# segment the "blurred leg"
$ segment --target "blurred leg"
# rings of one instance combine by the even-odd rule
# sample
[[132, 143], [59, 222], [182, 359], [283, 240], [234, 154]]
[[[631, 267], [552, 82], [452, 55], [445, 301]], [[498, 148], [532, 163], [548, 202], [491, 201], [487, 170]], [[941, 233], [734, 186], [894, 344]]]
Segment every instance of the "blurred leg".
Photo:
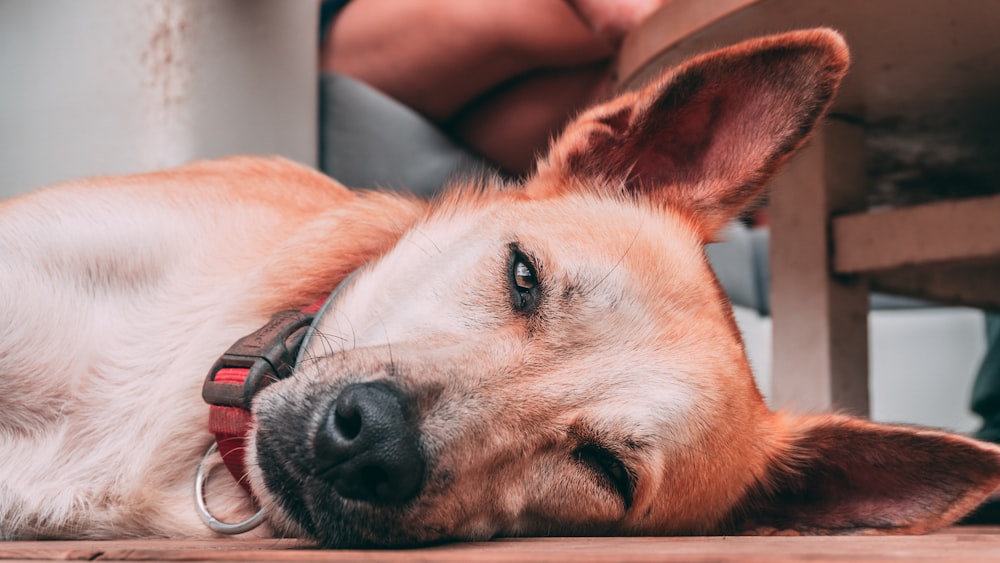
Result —
[[608, 59], [613, 53], [612, 46], [599, 38], [564, 0], [422, 0], [418, 2], [400, 2], [396, 0], [351, 0], [335, 19], [322, 50], [321, 70], [343, 73], [363, 81], [438, 122], [446, 121], [471, 101], [516, 76], [535, 69], [575, 66]]
[[534, 72], [512, 80], [473, 102], [445, 125], [445, 130], [510, 173], [517, 175], [528, 172], [538, 156], [546, 150], [552, 137], [559, 133], [570, 118], [605, 94], [608, 73], [606, 62], [581, 67]]

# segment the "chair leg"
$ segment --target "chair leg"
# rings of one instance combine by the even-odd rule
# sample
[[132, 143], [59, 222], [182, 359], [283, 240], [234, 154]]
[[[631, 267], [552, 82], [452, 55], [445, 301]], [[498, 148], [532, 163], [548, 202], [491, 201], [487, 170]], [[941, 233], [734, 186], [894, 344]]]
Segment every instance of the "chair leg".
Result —
[[836, 409], [867, 416], [869, 411], [868, 364], [868, 326], [869, 292], [867, 282], [861, 277], [834, 276], [831, 269], [830, 220], [833, 214], [864, 209], [866, 199], [863, 136], [861, 127], [832, 119], [826, 123], [807, 146], [789, 162], [784, 172], [774, 181], [771, 191], [771, 304], [773, 323], [772, 405], [803, 411]]

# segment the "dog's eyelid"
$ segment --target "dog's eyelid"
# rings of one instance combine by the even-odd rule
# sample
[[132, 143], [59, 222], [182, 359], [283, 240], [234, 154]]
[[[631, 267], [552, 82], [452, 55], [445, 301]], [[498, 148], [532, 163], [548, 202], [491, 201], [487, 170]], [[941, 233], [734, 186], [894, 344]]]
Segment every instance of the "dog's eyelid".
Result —
[[623, 461], [621, 457], [608, 448], [595, 442], [585, 442], [574, 450], [573, 455], [576, 461], [587, 466], [598, 475], [600, 480], [615, 491], [622, 500], [626, 511], [632, 506], [635, 487], [636, 475]]

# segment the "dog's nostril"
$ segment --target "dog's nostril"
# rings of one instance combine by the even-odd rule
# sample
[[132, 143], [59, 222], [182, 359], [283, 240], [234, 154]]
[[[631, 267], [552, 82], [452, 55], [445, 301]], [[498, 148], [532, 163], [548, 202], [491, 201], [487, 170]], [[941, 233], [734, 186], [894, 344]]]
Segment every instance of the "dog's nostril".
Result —
[[352, 440], [357, 437], [361, 430], [362, 420], [360, 415], [353, 406], [343, 406], [339, 404], [334, 408], [334, 424], [337, 430], [344, 439], [348, 440]]
[[351, 385], [345, 388], [327, 414], [315, 437], [316, 475], [332, 484], [339, 494], [347, 498], [377, 503], [400, 503], [412, 498], [421, 487], [425, 463], [418, 446], [417, 433], [405, 415], [403, 399], [400, 393], [387, 385], [377, 382]]

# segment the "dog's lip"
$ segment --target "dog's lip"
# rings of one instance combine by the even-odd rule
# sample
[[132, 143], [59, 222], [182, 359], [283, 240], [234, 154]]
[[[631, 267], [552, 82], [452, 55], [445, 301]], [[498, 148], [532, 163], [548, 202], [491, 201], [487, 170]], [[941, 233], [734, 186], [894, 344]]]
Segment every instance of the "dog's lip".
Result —
[[266, 489], [280, 515], [295, 525], [308, 537], [316, 541], [321, 547], [332, 548], [412, 547], [425, 544], [428, 540], [417, 540], [392, 527], [377, 534], [364, 524], [375, 520], [383, 525], [405, 521], [398, 512], [398, 508], [392, 509], [345, 499], [336, 492], [331, 484], [312, 475], [297, 477], [283, 468], [276, 470], [262, 471]]
[[317, 537], [312, 515], [304, 497], [303, 477], [296, 474], [294, 464], [290, 464], [282, 460], [281, 448], [271, 443], [272, 439], [266, 431], [262, 430], [259, 421], [254, 438], [254, 443], [256, 472], [260, 478], [259, 486], [254, 488], [257, 495], [270, 497], [272, 510], [277, 510], [281, 516], [302, 528], [309, 537]]
[[[339, 394], [339, 390], [326, 394], [310, 393], [300, 397], [297, 393], [282, 392], [288, 386], [294, 386], [298, 376], [294, 374], [291, 378], [277, 382], [263, 390], [255, 399], [253, 411], [255, 422], [253, 432], [255, 463], [260, 479], [260, 484], [275, 507], [285, 518], [303, 529], [308, 536], [317, 539], [321, 536], [316, 526], [314, 510], [306, 496], [309, 490], [314, 490], [323, 482], [315, 474], [315, 465], [308, 462], [312, 457], [312, 444], [322, 417], [313, 413], [327, 412]], [[340, 498], [335, 495], [331, 497], [324, 490], [324, 498]], [[286, 439], [293, 435], [298, 439]], [[287, 395], [297, 397], [290, 400]]]

